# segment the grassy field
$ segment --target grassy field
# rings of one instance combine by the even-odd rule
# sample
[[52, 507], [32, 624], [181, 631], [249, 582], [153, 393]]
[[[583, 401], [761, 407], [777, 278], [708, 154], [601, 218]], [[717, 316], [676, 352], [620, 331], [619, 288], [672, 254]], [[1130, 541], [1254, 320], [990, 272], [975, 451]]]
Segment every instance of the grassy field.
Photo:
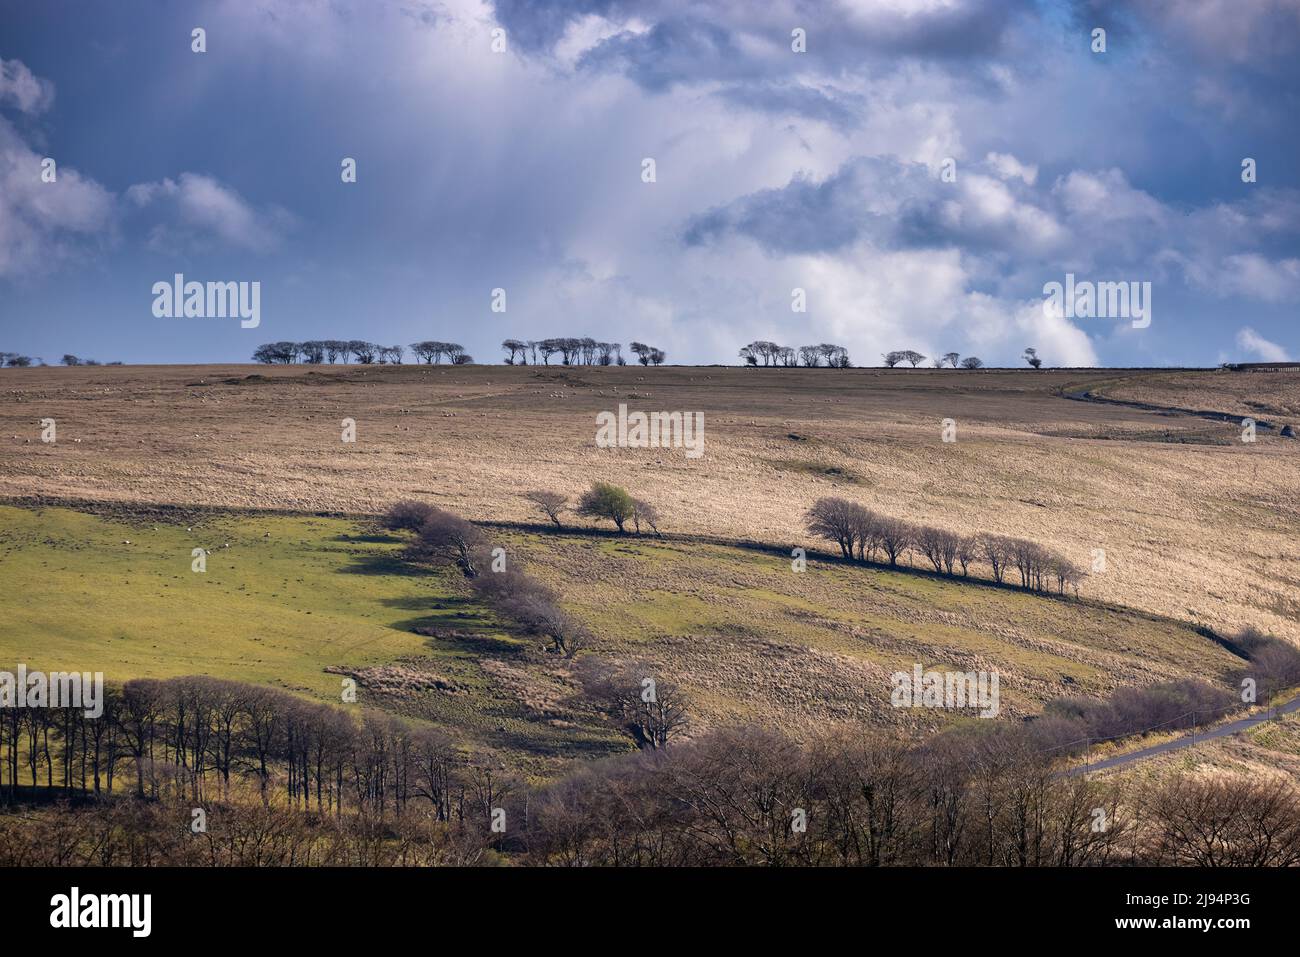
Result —
[[[361, 702], [450, 729], [469, 747], [488, 747], [535, 773], [546, 773], [565, 760], [627, 749], [627, 741], [573, 701], [576, 686], [571, 665], [475, 605], [459, 572], [412, 567], [399, 559], [400, 539], [345, 518], [101, 509], [97, 515], [69, 509], [0, 507], [0, 607], [8, 626], [0, 635], [0, 660], [37, 668], [103, 671], [109, 681], [202, 673], [270, 685], [320, 700], [339, 702], [342, 674], [358, 677]], [[800, 574], [781, 550], [509, 528], [492, 533], [512, 561], [553, 585], [598, 637], [591, 655], [644, 668], [682, 684], [692, 696], [695, 732], [722, 724], [754, 722], [801, 732], [841, 721], [922, 729], [945, 719], [941, 713], [889, 707], [889, 673], [921, 663], [927, 667], [1000, 671], [1004, 715], [1036, 713], [1045, 700], [1064, 694], [1102, 694], [1118, 686], [1185, 676], [1221, 677], [1237, 660], [1186, 625], [1141, 613], [902, 572], [851, 566], [814, 556]], [[208, 549], [206, 573], [191, 571], [194, 548]]]
[[[614, 481], [658, 505], [670, 532], [803, 545], [802, 513], [818, 495], [843, 494], [889, 514], [967, 532], [981, 530], [1030, 537], [1089, 567], [1095, 549], [1105, 550], [1107, 571], [1088, 578], [1086, 595], [1228, 632], [1250, 624], [1300, 642], [1300, 442], [1261, 432], [1257, 444], [1242, 444], [1233, 424], [1070, 400], [1062, 394], [1097, 386], [1107, 395], [1193, 406], [1256, 401], [1291, 408], [1297, 401], [1295, 382], [1266, 374], [1124, 370], [955, 370], [373, 366], [234, 366], [0, 369], [0, 498], [149, 503], [374, 514], [399, 497], [420, 496], [475, 520], [521, 521], [537, 518], [520, 493], [537, 486], [574, 494], [594, 479]], [[596, 448], [595, 414], [626, 402], [631, 410], [699, 410], [705, 414], [705, 455], [691, 460], [680, 450]], [[58, 442], [42, 445], [39, 421], [49, 416], [58, 422]], [[357, 442], [339, 441], [343, 418], [357, 420]], [[956, 421], [957, 442], [940, 441], [944, 418]]]

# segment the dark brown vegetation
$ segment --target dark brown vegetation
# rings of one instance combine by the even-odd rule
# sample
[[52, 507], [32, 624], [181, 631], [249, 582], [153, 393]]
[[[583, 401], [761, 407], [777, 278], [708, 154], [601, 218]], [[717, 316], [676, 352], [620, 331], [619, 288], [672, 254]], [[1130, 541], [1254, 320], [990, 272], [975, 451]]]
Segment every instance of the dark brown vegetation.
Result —
[[810, 533], [835, 542], [846, 559], [870, 562], [878, 559], [895, 568], [908, 553], [914, 553], [930, 563], [937, 574], [969, 576], [971, 566], [978, 561], [988, 565], [993, 580], [1001, 585], [1013, 569], [1018, 574], [1021, 587], [1037, 591], [1050, 591], [1053, 587], [1061, 595], [1071, 586], [1075, 593], [1086, 572], [1062, 556], [1040, 545], [1023, 539], [985, 534], [965, 536], [940, 528], [907, 522], [877, 513], [857, 503], [839, 497], [822, 497], [805, 514], [807, 529]]
[[[1042, 749], [1051, 729], [978, 723], [911, 744], [882, 733], [841, 728], [802, 744], [775, 731], [744, 727], [581, 767], [550, 785], [534, 789], [509, 778], [489, 757], [463, 755], [439, 734], [365, 712], [360, 717], [231, 682], [189, 678], [132, 683], [111, 697], [97, 770], [133, 776], [136, 794], [0, 814], [0, 865], [110, 865], [471, 864], [499, 860], [538, 865], [923, 865], [1084, 866], [1132, 863], [1278, 867], [1300, 863], [1300, 792], [1286, 780], [1185, 778], [1137, 784], [1063, 776]], [[82, 786], [79, 769], [88, 753], [75, 730], [70, 762], [60, 761], [69, 794]], [[191, 829], [195, 807], [208, 812], [204, 830]]]
[[592, 643], [592, 636], [582, 623], [560, 607], [558, 593], [545, 584], [507, 564], [504, 549], [493, 549], [488, 537], [476, 526], [446, 511], [415, 501], [396, 502], [381, 520], [381, 525], [390, 530], [415, 531], [414, 539], [405, 554], [408, 560], [418, 563], [441, 562], [454, 564], [463, 571], [476, 595], [490, 608], [504, 618], [515, 621], [526, 633], [543, 637], [551, 642], [553, 650], [569, 658]]

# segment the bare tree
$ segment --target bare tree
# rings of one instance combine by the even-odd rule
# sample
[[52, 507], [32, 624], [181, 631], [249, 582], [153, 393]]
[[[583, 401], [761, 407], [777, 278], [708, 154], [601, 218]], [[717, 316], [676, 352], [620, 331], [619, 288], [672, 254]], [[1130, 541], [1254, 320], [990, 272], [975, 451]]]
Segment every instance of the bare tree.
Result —
[[976, 546], [980, 555], [990, 566], [994, 579], [998, 584], [1003, 582], [1008, 565], [1011, 561], [1010, 540], [1004, 537], [990, 534], [982, 534], [976, 538]]
[[902, 359], [910, 363], [914, 369], [927, 357], [913, 350], [905, 350], [900, 353]]
[[659, 529], [659, 514], [654, 506], [643, 500], [634, 498], [632, 517], [635, 532], [639, 535], [641, 531], [641, 524], [643, 523], [659, 537], [663, 537]]
[[859, 538], [863, 507], [851, 501], [837, 497], [819, 498], [805, 513], [805, 526], [809, 533], [836, 542], [844, 558], [854, 558], [856, 544]]
[[414, 500], [402, 500], [391, 506], [381, 519], [382, 526], [387, 530], [417, 531], [433, 516], [437, 509], [430, 504]]
[[444, 510], [433, 508], [429, 516], [420, 527], [409, 554], [420, 560], [439, 559], [451, 561], [458, 565], [470, 579], [478, 575], [482, 552], [487, 546], [486, 536], [474, 525]]
[[1235, 775], [1229, 778], [1173, 777], [1153, 794], [1149, 804], [1151, 840], [1159, 864], [1204, 867], [1288, 867], [1300, 864], [1300, 791], [1283, 778], [1264, 779]]
[[886, 518], [879, 523], [879, 546], [887, 558], [891, 567], [897, 566], [899, 560], [912, 548], [916, 538], [916, 529], [909, 522], [894, 518]]
[[579, 678], [585, 694], [595, 706], [618, 724], [643, 751], [664, 749], [688, 725], [689, 703], [686, 694], [673, 682], [662, 675], [662, 670], [646, 663], [634, 663], [617, 669], [595, 659], [589, 659], [579, 671]]
[[526, 492], [523, 497], [539, 507], [554, 524], [558, 528], [562, 527], [559, 516], [568, 507], [569, 501], [568, 496], [555, 492], [540, 490]]

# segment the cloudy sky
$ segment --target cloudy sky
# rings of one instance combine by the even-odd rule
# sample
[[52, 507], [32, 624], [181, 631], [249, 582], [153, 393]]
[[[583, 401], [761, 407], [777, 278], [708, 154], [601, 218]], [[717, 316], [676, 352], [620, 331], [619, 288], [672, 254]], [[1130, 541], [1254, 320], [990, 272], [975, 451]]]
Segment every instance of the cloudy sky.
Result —
[[[639, 0], [497, 0], [237, 0], [230, 2], [0, 0], [0, 348], [55, 360], [64, 353], [132, 362], [244, 361], [262, 341], [358, 337], [392, 344], [432, 338], [461, 342], [481, 361], [499, 361], [501, 339], [571, 335], [657, 344], [676, 362], [731, 362], [751, 339], [843, 343], [860, 365], [893, 348], [981, 355], [989, 364], [1013, 364], [1029, 344], [1057, 365], [1197, 365], [1300, 356], [1300, 0], [1148, 0], [1054, 3], [1007, 0]], [[244, 330], [236, 319], [156, 319], [151, 287], [179, 272], [188, 280], [261, 282], [261, 327]], [[1046, 314], [1042, 286], [1069, 273], [1081, 281], [1152, 283], [1152, 324]], [[357, 183], [342, 182], [343, 158], [356, 159]], [[792, 289], [806, 289], [807, 312], [792, 312]], [[491, 311], [492, 289], [506, 289], [506, 312]], [[207, 52], [192, 52], [193, 28], [205, 29]], [[1243, 159], [1254, 159], [1257, 182], [1242, 182]], [[57, 181], [42, 181], [44, 158], [56, 160]], [[1094, 29], [1105, 29], [1105, 53], [1092, 52]], [[655, 182], [643, 182], [644, 159], [655, 161]], [[807, 52], [793, 51], [795, 29], [804, 31]]]

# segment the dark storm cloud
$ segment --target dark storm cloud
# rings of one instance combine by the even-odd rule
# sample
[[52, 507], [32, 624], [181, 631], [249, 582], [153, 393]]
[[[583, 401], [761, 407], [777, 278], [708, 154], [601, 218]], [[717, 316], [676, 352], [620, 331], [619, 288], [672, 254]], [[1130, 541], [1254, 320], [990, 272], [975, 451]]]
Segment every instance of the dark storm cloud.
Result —
[[749, 82], [729, 85], [718, 91], [719, 97], [742, 108], [772, 113], [788, 114], [824, 122], [839, 128], [855, 127], [862, 118], [866, 100], [861, 96], [842, 91], [826, 90], [798, 83], [763, 83]]
[[799, 173], [784, 187], [760, 191], [691, 218], [681, 236], [687, 246], [703, 245], [733, 236], [749, 237], [769, 252], [779, 254], [832, 253], [846, 248], [868, 235], [880, 242], [893, 242], [899, 210], [896, 201], [921, 188], [920, 180], [928, 175], [924, 167], [873, 158], [857, 158], [820, 182]]
[[[860, 71], [908, 58], [944, 61], [991, 57], [1002, 52], [1016, 20], [1035, 9], [1027, 0], [969, 0], [943, 5], [915, 4], [915, 8], [821, 3], [752, 4], [683, 2], [635, 3], [612, 0], [578, 0], [556, 3], [533, 3], [522, 0], [496, 0], [496, 16], [520, 48], [537, 54], [553, 49], [571, 25], [593, 14], [612, 22], [619, 31], [599, 43], [582, 61], [587, 68], [622, 70], [650, 90], [674, 84], [740, 76], [814, 70], [828, 75]], [[797, 27], [807, 31], [808, 54], [798, 57], [790, 56], [791, 30]], [[759, 41], [742, 44], [741, 37]], [[635, 22], [646, 29], [630, 29]]]

